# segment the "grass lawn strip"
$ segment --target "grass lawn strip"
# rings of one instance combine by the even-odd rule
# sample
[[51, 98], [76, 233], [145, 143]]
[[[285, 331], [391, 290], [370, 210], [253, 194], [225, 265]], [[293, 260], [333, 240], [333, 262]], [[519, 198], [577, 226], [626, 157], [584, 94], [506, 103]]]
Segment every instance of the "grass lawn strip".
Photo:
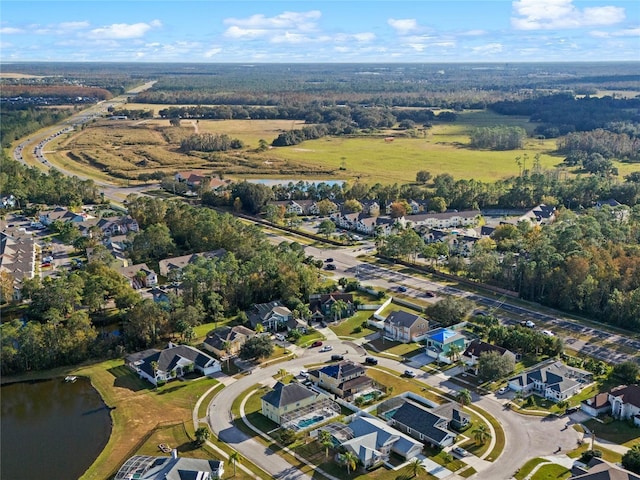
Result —
[[553, 463], [547, 463], [539, 465], [538, 470], [532, 475], [531, 480], [563, 480], [569, 478], [572, 472], [565, 467], [561, 465]]
[[625, 421], [615, 420], [609, 423], [602, 423], [594, 419], [590, 419], [582, 423], [592, 432], [595, 431], [596, 435], [596, 439], [601, 439], [630, 448], [636, 445], [640, 444], [640, 430], [634, 426]]
[[517, 480], [523, 480], [539, 465], [549, 461], [542, 458], [534, 458], [529, 460], [521, 467], [518, 470], [514, 477]]

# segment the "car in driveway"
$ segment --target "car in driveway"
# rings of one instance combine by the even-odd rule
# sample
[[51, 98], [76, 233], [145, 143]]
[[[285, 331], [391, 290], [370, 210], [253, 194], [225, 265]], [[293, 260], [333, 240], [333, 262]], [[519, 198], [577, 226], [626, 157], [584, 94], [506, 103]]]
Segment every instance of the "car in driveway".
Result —
[[467, 454], [466, 450], [460, 447], [454, 447], [451, 452], [461, 457], [465, 457]]
[[320, 341], [316, 341], [311, 344], [312, 349], [314, 347], [319, 347], [323, 345], [324, 344]]
[[334, 361], [340, 361], [344, 360], [344, 356], [340, 354], [335, 354], [331, 356], [331, 360]]
[[571, 407], [570, 407], [565, 410], [565, 414], [571, 414], [576, 412], [582, 409], [581, 408], [580, 406], [573, 406]]
[[407, 377], [411, 378], [415, 378], [416, 377], [416, 373], [413, 371], [408, 369], [404, 371], [404, 375]]
[[506, 393], [508, 389], [508, 387], [506, 386], [504, 386], [497, 390], [497, 394], [499, 394], [501, 395]]
[[378, 364], [378, 360], [376, 358], [372, 357], [366, 357], [365, 359], [365, 363], [369, 365], [376, 365]]
[[327, 352], [332, 350], [333, 349], [332, 346], [327, 345], [325, 346], [324, 346], [318, 351], [323, 352]]

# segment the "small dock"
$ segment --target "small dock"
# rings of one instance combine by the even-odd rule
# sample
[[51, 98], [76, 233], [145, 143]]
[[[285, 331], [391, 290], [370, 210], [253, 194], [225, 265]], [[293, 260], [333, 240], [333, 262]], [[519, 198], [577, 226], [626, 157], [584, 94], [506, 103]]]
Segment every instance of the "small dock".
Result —
[[66, 376], [64, 379], [65, 382], [72, 383], [76, 381], [77, 380], [77, 376]]

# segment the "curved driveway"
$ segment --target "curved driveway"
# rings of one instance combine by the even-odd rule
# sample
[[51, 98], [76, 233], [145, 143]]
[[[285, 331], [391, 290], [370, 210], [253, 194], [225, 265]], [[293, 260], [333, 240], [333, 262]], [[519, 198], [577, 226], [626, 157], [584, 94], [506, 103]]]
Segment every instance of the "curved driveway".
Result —
[[[483, 409], [495, 417], [504, 428], [506, 440], [505, 449], [500, 457], [472, 478], [492, 479], [499, 480], [512, 478], [514, 473], [527, 459], [555, 453], [559, 445], [563, 452], [574, 449], [581, 434], [570, 428], [566, 428], [567, 418], [525, 416], [507, 410], [502, 402], [492, 394], [480, 397], [474, 394], [474, 404]], [[208, 419], [212, 431], [223, 441], [269, 473], [275, 478], [307, 480], [309, 476], [301, 472], [256, 440], [247, 436], [233, 425], [231, 415], [231, 407], [234, 400], [250, 387], [257, 387], [263, 383], [269, 385], [274, 382], [273, 375], [283, 368], [296, 375], [307, 364], [325, 362], [333, 352], [319, 353], [317, 349], [296, 349], [297, 357], [289, 361], [277, 363], [263, 368], [256, 368], [252, 374], [244, 376], [231, 383], [215, 396], [208, 408]], [[454, 392], [463, 388], [450, 382], [444, 374], [434, 375], [421, 371], [416, 379], [448, 392]], [[334, 352], [341, 352], [348, 350], [347, 358], [360, 363], [363, 357], [350, 342], [338, 340], [330, 340], [325, 343], [334, 345]], [[379, 358], [380, 365], [400, 372], [404, 370], [404, 364], [387, 358]]]

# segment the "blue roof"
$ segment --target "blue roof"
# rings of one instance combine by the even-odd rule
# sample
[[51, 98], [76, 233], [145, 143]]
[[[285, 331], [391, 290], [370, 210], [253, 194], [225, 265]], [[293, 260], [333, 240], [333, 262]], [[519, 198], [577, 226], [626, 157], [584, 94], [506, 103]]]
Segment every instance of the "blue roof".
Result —
[[429, 338], [439, 343], [444, 344], [446, 340], [456, 335], [458, 333], [456, 332], [445, 328], [436, 330], [433, 334], [429, 335]]

